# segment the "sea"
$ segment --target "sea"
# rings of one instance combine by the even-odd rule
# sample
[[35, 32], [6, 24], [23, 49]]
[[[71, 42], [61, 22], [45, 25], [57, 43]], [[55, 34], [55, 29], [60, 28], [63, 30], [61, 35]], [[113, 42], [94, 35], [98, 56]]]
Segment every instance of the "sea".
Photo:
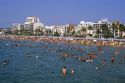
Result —
[[[124, 60], [125, 52], [125, 48], [123, 47], [113, 47], [107, 46], [101, 47], [102, 51], [101, 53], [98, 53], [98, 47], [96, 46], [86, 46], [78, 44], [72, 44], [58, 43], [38, 42], [23, 40], [0, 40], [0, 83], [125, 83], [125, 58]], [[87, 55], [88, 53], [92, 53], [96, 55], [98, 57], [91, 62], [87, 62], [81, 61], [80, 62], [79, 57], [83, 57], [87, 58], [88, 56]], [[62, 68], [66, 66], [67, 71], [66, 75], [62, 75]], [[115, 56], [115, 60], [112, 64], [111, 60], [112, 56]], [[106, 62], [103, 66], [102, 62], [105, 58]], [[116, 55], [115, 53], [117, 49], [120, 52]], [[72, 74], [70, 69], [74, 69], [74, 73]], [[65, 54], [69, 55], [65, 58], [64, 56]]]

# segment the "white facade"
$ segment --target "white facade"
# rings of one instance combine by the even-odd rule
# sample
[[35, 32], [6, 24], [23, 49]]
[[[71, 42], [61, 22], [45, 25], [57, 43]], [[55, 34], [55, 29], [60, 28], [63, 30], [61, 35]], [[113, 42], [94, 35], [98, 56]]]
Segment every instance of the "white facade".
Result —
[[81, 20], [80, 25], [86, 28], [90, 26], [93, 26], [94, 22], [90, 22], [82, 21]]
[[23, 24], [30, 24], [39, 23], [40, 22], [38, 17], [32, 16], [26, 18], [26, 22]]
[[32, 25], [33, 26], [33, 30], [35, 30], [40, 29], [40, 31], [43, 27], [44, 29], [44, 24], [40, 22], [39, 18], [34, 16], [29, 16], [31, 17], [27, 17], [26, 22], [25, 21], [24, 25]]
[[13, 26], [13, 30], [21, 30], [21, 24], [17, 23], [14, 23]]
[[29, 30], [33, 31], [33, 33], [37, 32], [35, 31], [39, 29], [39, 30], [43, 30], [44, 32], [44, 24], [40, 22], [39, 18], [34, 16], [31, 16], [26, 18], [26, 22], [23, 23], [25, 24], [19, 24], [17, 23], [13, 24], [13, 28], [12, 29], [13, 31], [18, 30], [24, 29], [25, 30]]
[[[93, 34], [96, 35], [96, 30], [99, 29], [102, 33], [101, 27], [104, 23], [105, 24], [109, 27], [108, 28], [111, 26], [111, 22], [106, 18], [102, 19], [99, 21], [93, 24], [94, 32]], [[99, 34], [99, 38], [102, 38], [102, 36], [103, 35]]]
[[[40, 22], [39, 18], [34, 16], [31, 16], [26, 18], [26, 22], [23, 24], [24, 28], [25, 29], [29, 29], [27, 30], [31, 29], [35, 30], [40, 29], [40, 30], [44, 28], [44, 24]], [[17, 30], [21, 30], [21, 28], [22, 24], [15, 23], [14, 25], [13, 23], [13, 29]]]
[[51, 29], [55, 28], [55, 25], [51, 25], [53, 26], [45, 26], [46, 30], [47, 29], [53, 30]]
[[33, 26], [33, 30], [40, 29], [44, 28], [44, 24], [43, 24], [39, 22], [40, 23], [34, 23]]
[[[82, 28], [83, 27], [87, 29], [90, 25], [91, 26], [93, 27], [94, 22], [92, 22], [80, 21], [80, 25], [79, 23], [78, 26], [77, 26], [75, 31], [77, 32], [81, 30]], [[87, 32], [88, 32], [88, 31], [87, 30]], [[91, 32], [92, 32], [92, 31], [91, 30]]]
[[[83, 26], [85, 29], [86, 27], [86, 34], [92, 34], [93, 36], [97, 34], [96, 33], [97, 28], [100, 28], [102, 26], [100, 25], [107, 24], [109, 28], [111, 26], [111, 22], [106, 18], [102, 19], [100, 21], [96, 22], [92, 22], [80, 21], [80, 24], [78, 24], [75, 30], [77, 32], [81, 30]], [[92, 28], [92, 30], [89, 30], [88, 27], [91, 26]]]
[[67, 33], [67, 27], [69, 26], [65, 25], [55, 25], [57, 26], [53, 26], [52, 29], [53, 35], [56, 31], [57, 32], [62, 36], [66, 33]]

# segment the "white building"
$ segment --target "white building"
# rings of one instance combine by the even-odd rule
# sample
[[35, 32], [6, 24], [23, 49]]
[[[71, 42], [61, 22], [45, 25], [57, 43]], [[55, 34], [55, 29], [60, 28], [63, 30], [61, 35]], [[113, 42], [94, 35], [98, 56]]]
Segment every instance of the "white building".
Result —
[[50, 25], [52, 26], [45, 26], [46, 29], [53, 30], [51, 29], [55, 28], [55, 25]]
[[21, 30], [21, 29], [23, 25], [18, 23], [15, 23], [11, 26], [13, 26], [12, 30]]
[[75, 30], [77, 34], [80, 30], [81, 32], [81, 30], [83, 27], [86, 28], [86, 34], [93, 34], [93, 30], [89, 30], [88, 28], [90, 25], [93, 29], [94, 22], [92, 22], [80, 21], [80, 24], [78, 24]]
[[[103, 19], [97, 22], [92, 22], [80, 21], [80, 24], [78, 24], [75, 30], [76, 32], [81, 31], [82, 27], [86, 28], [86, 34], [92, 34], [94, 37], [96, 35], [96, 31], [99, 27], [100, 29], [103, 24], [107, 24], [109, 28], [111, 26], [111, 22], [106, 18]], [[89, 30], [89, 26], [93, 27], [92, 28], [92, 30]]]
[[77, 32], [82, 29], [82, 27], [86, 28], [86, 29], [90, 26], [94, 27], [93, 26], [94, 22], [92, 22], [80, 21], [80, 25], [79, 23], [78, 26], [76, 28], [76, 32]]
[[57, 32], [61, 35], [64, 35], [65, 31], [65, 26], [61, 25], [57, 25], [52, 29], [53, 35], [56, 31]]
[[81, 20], [80, 25], [86, 28], [90, 27], [88, 26], [93, 26], [94, 22], [90, 22], [82, 21]]
[[32, 30], [34, 34], [36, 29], [37, 30], [40, 29], [38, 30], [43, 30], [44, 28], [44, 24], [40, 22], [39, 18], [34, 16], [29, 16], [31, 17], [27, 17], [25, 22], [23, 23], [25, 24], [19, 24], [17, 23], [13, 24], [13, 29], [11, 30], [19, 30], [23, 29], [28, 30]]
[[40, 22], [39, 18], [34, 16], [29, 16], [31, 17], [27, 17], [26, 22], [25, 21], [24, 25], [32, 25], [33, 31], [39, 29], [40, 29], [40, 30], [44, 28], [44, 24]]
[[26, 18], [26, 22], [23, 24], [30, 24], [39, 23], [40, 22], [38, 17], [32, 16]]
[[[99, 29], [101, 33], [102, 31], [101, 26], [105, 24], [109, 27], [107, 28], [111, 27], [111, 25], [112, 23], [106, 18], [102, 19], [100, 21], [96, 22], [93, 24], [94, 32], [93, 34], [96, 35], [96, 30]], [[100, 34], [99, 37], [100, 38], [103, 36]]]

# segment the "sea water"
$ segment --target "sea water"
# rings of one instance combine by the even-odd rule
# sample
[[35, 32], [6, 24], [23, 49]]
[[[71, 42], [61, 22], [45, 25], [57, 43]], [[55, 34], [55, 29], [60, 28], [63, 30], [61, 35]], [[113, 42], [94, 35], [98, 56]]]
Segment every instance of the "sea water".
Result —
[[[103, 47], [103, 53], [99, 54], [97, 54], [97, 48], [96, 46], [86, 46], [75, 44], [52, 43], [42, 42], [23, 41], [5, 40], [0, 40], [0, 83], [125, 83], [125, 72], [124, 74], [125, 68], [125, 61], [123, 60], [121, 64], [121, 57], [125, 55], [125, 48], [119, 48], [120, 54], [115, 57], [116, 59], [115, 63], [111, 64], [111, 58], [114, 54], [114, 53], [117, 48], [118, 47]], [[75, 56], [81, 56], [86, 57], [87, 53], [90, 53], [88, 52], [92, 52], [98, 55], [97, 56], [97, 58], [91, 62], [85, 62], [79, 61], [77, 57]], [[67, 74], [64, 76], [62, 75], [62, 71], [61, 71], [64, 66], [65, 66], [67, 70]], [[64, 54], [68, 54], [69, 56], [64, 60], [60, 59]], [[102, 60], [106, 58], [106, 64], [102, 66]], [[74, 69], [75, 74], [71, 74], [69, 70]], [[5, 60], [9, 60], [9, 62], [5, 64], [3, 64], [4, 59]], [[81, 53], [78, 48], [83, 49]], [[97, 67], [98, 69], [95, 68]]]

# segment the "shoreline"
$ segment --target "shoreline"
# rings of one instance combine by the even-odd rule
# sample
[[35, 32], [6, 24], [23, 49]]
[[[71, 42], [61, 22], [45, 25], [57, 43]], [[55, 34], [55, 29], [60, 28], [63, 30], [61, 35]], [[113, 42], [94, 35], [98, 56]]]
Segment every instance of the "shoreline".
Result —
[[33, 36], [19, 35], [0, 35], [0, 39], [4, 39], [17, 40], [27, 40], [37, 42], [45, 42], [54, 43], [58, 43], [73, 44], [87, 45], [102, 46], [116, 46], [114, 47], [119, 46], [125, 47], [125, 40], [123, 39], [105, 39], [91, 38], [80, 38], [66, 37], [58, 37], [44, 36]]

